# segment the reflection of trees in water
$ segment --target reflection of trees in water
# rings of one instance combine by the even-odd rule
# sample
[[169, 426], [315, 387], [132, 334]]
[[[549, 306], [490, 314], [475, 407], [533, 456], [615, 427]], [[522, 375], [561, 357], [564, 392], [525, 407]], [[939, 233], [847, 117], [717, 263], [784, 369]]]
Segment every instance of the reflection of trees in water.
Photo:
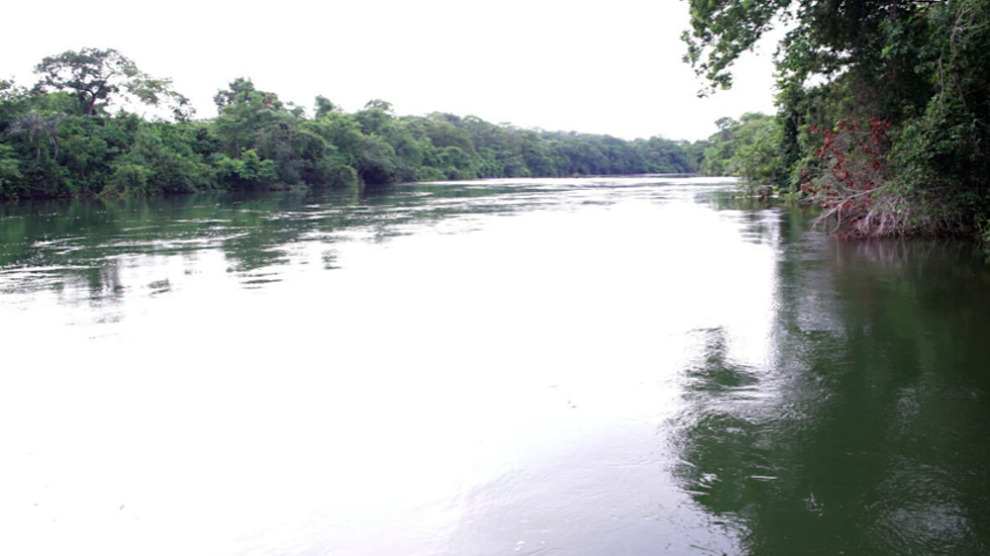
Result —
[[[127, 288], [146, 284], [121, 284], [120, 265], [148, 256], [190, 256], [205, 250], [220, 250], [229, 264], [228, 270], [241, 276], [248, 285], [277, 279], [278, 267], [294, 262], [294, 246], [314, 240], [329, 246], [349, 236], [379, 242], [410, 232], [409, 224], [428, 225], [459, 215], [515, 211], [521, 206], [504, 201], [528, 191], [524, 188], [495, 185], [489, 187], [424, 184], [413, 186], [385, 186], [316, 192], [240, 193], [114, 200], [38, 201], [4, 205], [0, 217], [0, 271], [29, 270], [16, 276], [0, 276], [0, 291], [36, 291], [77, 292], [101, 303], [122, 296]], [[335, 267], [335, 254], [330, 246], [323, 252], [324, 267]]]
[[851, 243], [824, 241], [811, 235], [795, 243], [784, 230], [777, 272], [778, 309], [773, 334], [773, 355], [765, 365], [752, 369], [733, 361], [730, 342], [722, 329], [702, 331], [704, 347], [696, 363], [685, 371], [687, 407], [675, 421], [682, 463], [674, 472], [698, 505], [740, 530], [748, 554], [984, 554], [990, 551], [990, 403], [990, 341], [988, 269], [967, 245], [927, 243]]

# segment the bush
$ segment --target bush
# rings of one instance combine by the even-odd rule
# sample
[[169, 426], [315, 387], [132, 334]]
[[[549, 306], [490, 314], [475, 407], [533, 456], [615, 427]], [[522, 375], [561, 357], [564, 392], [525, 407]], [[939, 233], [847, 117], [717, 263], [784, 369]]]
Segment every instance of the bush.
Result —
[[111, 178], [101, 191], [100, 195], [107, 197], [117, 197], [135, 195], [143, 195], [148, 193], [148, 185], [151, 172], [143, 166], [136, 164], [125, 164], [115, 164]]

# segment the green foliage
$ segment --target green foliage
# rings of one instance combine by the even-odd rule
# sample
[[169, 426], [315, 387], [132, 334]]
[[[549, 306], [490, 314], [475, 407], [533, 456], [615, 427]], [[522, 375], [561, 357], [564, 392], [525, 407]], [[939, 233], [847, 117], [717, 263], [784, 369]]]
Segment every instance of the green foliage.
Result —
[[271, 187], [277, 181], [277, 171], [275, 162], [271, 160], [262, 160], [255, 149], [251, 149], [242, 153], [240, 158], [230, 158], [223, 154], [218, 155], [214, 160], [217, 170], [218, 178], [229, 190], [246, 190]]
[[111, 197], [137, 195], [143, 195], [148, 193], [148, 186], [150, 177], [152, 172], [147, 168], [138, 164], [120, 163], [114, 165], [113, 173], [100, 194], [106, 197]]
[[372, 100], [366, 104], [364, 110], [357, 112], [354, 117], [361, 127], [364, 134], [369, 135], [380, 134], [390, 125], [394, 115], [390, 103], [380, 100]]
[[783, 170], [777, 148], [782, 131], [778, 118], [760, 113], [747, 113], [742, 116], [740, 122], [730, 118], [721, 118], [715, 123], [720, 129], [703, 144], [703, 159], [699, 173], [715, 176], [741, 176], [749, 186], [756, 188], [774, 184]]
[[835, 148], [838, 143], [863, 149], [857, 141], [841, 138], [854, 125], [865, 131], [877, 121], [887, 127], [889, 143], [880, 160], [869, 160], [885, 168], [868, 207], [860, 203], [862, 182], [833, 187], [826, 213], [839, 215], [831, 209], [843, 206], [843, 221], [862, 235], [968, 233], [977, 229], [990, 210], [990, 28], [990, 4], [984, 0], [951, 0], [907, 3], [897, 0], [800, 0], [794, 3], [777, 0], [691, 0], [692, 30], [686, 36], [689, 60], [713, 88], [729, 86], [731, 63], [773, 25], [786, 22], [788, 31], [776, 54], [779, 110], [774, 128], [753, 141], [753, 147], [726, 156], [724, 151], [711, 152], [719, 162], [738, 155], [742, 174], [769, 177], [780, 190], [799, 191], [821, 203], [821, 186], [834, 179], [837, 164], [854, 164], [863, 153]]
[[8, 184], [12, 184], [22, 177], [20, 170], [20, 163], [14, 151], [10, 146], [0, 143], [0, 198], [4, 197], [5, 190]]
[[[162, 122], [152, 123], [140, 122], [131, 142], [129, 150], [117, 159], [118, 163], [130, 163], [146, 169], [149, 183], [140, 193], [150, 194], [167, 193], [189, 193], [216, 188], [215, 170], [206, 163], [203, 156], [194, 152], [183, 133], [183, 126], [168, 125]], [[126, 191], [127, 195], [138, 191]]]
[[328, 99], [322, 96], [317, 96], [315, 100], [315, 118], [318, 119], [323, 117], [337, 109], [337, 107]]
[[325, 185], [333, 187], [341, 187], [348, 188], [360, 185], [360, 179], [356, 171], [352, 167], [344, 165], [335, 165], [327, 169], [326, 175], [326, 180]]
[[[185, 99], [170, 89], [170, 80], [152, 78], [139, 71], [133, 62], [114, 50], [84, 49], [46, 58], [35, 68], [43, 80], [31, 90], [0, 81], [0, 196], [5, 198], [98, 195], [117, 197], [225, 190], [275, 189], [293, 187], [344, 187], [424, 180], [472, 179], [482, 177], [565, 176], [607, 174], [694, 172], [700, 159], [695, 145], [657, 137], [628, 141], [602, 135], [520, 129], [507, 124], [496, 125], [472, 116], [435, 113], [424, 116], [396, 116], [389, 102], [373, 100], [351, 115], [325, 97], [317, 96], [313, 118], [272, 92], [259, 90], [249, 78], [237, 78], [214, 96], [219, 115], [209, 121], [193, 121]], [[112, 115], [107, 107], [127, 99], [152, 104], [169, 104], [176, 109], [174, 121], [146, 120], [120, 109]]]
[[168, 103], [178, 119], [186, 119], [191, 116], [186, 98], [171, 90], [171, 80], [154, 78], [140, 71], [132, 61], [113, 49], [84, 48], [79, 51], [67, 51], [57, 55], [44, 58], [35, 68], [35, 72], [42, 76], [42, 80], [38, 85], [40, 89], [50, 88], [72, 91], [78, 100], [78, 105], [82, 113], [92, 116], [106, 105], [114, 95], [126, 94], [143, 103], [155, 106]]
[[977, 219], [976, 230], [976, 237], [986, 245], [990, 245], [990, 215], [984, 214]]
[[762, 34], [771, 29], [775, 17], [791, 4], [789, 0], [690, 0], [690, 7], [692, 31], [684, 33], [683, 38], [688, 45], [688, 51], [684, 59], [693, 65], [699, 74], [707, 79], [712, 90], [717, 88], [728, 89], [732, 85], [731, 64], [745, 51], [751, 49]]

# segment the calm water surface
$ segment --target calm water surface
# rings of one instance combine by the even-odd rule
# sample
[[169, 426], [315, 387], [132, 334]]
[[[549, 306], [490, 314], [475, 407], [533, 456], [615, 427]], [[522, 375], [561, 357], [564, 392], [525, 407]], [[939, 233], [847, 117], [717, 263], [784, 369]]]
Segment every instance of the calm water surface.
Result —
[[734, 200], [730, 182], [694, 179], [632, 178], [471, 182], [390, 187], [366, 191], [0, 205], [0, 524], [0, 553], [15, 555], [186, 556], [295, 555], [390, 556], [519, 555], [973, 555], [990, 553], [990, 267], [975, 247], [950, 242], [845, 243], [809, 230], [801, 212]]

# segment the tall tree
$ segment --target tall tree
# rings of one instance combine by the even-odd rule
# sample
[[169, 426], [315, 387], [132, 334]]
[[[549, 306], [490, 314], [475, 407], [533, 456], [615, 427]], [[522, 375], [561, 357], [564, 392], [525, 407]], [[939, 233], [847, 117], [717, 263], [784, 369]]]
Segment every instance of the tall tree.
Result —
[[113, 49], [82, 48], [79, 52], [70, 50], [57, 55], [44, 58], [34, 69], [42, 77], [38, 88], [51, 88], [70, 91], [75, 94], [83, 113], [92, 117], [100, 106], [108, 104], [114, 95], [125, 94], [143, 103], [156, 106], [168, 103], [177, 119], [184, 119], [191, 115], [188, 99], [172, 90], [171, 80], [155, 78], [140, 71], [133, 61]]

